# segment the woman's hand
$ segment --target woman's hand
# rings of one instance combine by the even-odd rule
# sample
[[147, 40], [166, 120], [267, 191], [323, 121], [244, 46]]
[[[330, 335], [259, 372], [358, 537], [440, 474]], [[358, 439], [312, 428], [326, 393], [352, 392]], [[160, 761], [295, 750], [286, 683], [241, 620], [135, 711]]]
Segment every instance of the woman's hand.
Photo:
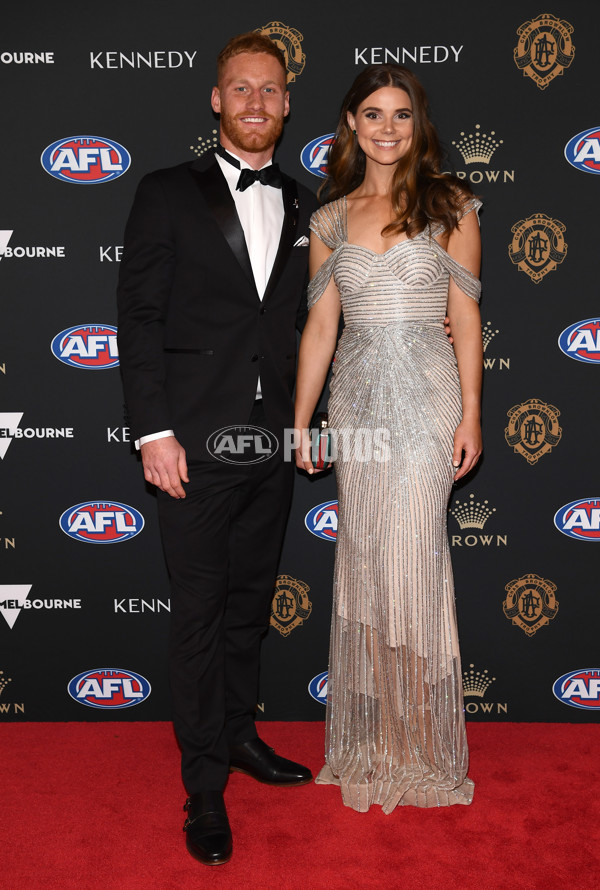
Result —
[[311, 475], [323, 471], [315, 468], [312, 463], [311, 450], [311, 442], [309, 430], [307, 428], [299, 429], [294, 429], [295, 441], [300, 443], [296, 450], [296, 467], [305, 471]]
[[468, 473], [476, 464], [482, 452], [482, 440], [481, 427], [478, 420], [463, 419], [455, 431], [454, 440], [453, 465], [457, 470], [453, 481], [457, 481]]

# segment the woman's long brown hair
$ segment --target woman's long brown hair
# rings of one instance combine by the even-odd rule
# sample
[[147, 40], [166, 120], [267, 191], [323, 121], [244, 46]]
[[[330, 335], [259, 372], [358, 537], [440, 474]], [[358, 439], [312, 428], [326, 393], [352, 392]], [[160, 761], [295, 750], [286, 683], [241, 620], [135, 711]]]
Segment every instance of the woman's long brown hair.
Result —
[[414, 130], [410, 150], [398, 163], [392, 179], [391, 198], [395, 219], [382, 230], [383, 236], [405, 233], [411, 237], [424, 230], [428, 224], [439, 222], [449, 234], [457, 225], [460, 209], [471, 190], [468, 184], [454, 176], [441, 173], [442, 153], [437, 133], [428, 116], [428, 101], [423, 87], [409, 69], [397, 64], [370, 65], [358, 75], [343, 101], [335, 141], [330, 151], [328, 162], [328, 176], [319, 193], [322, 200], [329, 202], [348, 194], [358, 187], [364, 178], [366, 166], [365, 156], [347, 121], [347, 112], [355, 116], [360, 105], [376, 90], [388, 86], [397, 87], [408, 93], [412, 106]]

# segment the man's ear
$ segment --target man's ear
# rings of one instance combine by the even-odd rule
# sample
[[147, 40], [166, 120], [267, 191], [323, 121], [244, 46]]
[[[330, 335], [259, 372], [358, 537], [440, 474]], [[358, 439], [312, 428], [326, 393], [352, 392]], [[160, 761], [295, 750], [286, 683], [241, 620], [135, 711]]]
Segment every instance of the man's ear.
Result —
[[217, 86], [213, 86], [211, 94], [211, 104], [212, 110], [216, 113], [220, 113], [221, 109], [220, 96], [219, 88]]

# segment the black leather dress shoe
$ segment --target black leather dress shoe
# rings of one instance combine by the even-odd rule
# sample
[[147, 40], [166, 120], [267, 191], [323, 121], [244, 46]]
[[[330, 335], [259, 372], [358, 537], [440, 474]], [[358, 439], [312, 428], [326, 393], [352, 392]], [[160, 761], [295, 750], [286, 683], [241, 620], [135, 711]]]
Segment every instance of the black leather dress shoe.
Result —
[[184, 830], [186, 834], [186, 846], [192, 856], [207, 865], [218, 865], [226, 863], [231, 858], [232, 848], [232, 837], [222, 792], [216, 791], [205, 791], [190, 795], [184, 807], [188, 815], [184, 825]]
[[263, 741], [259, 737], [244, 743], [230, 747], [230, 769], [250, 776], [259, 781], [267, 784], [285, 786], [293, 786], [305, 784], [312, 780], [312, 775], [309, 769], [297, 763], [279, 756]]

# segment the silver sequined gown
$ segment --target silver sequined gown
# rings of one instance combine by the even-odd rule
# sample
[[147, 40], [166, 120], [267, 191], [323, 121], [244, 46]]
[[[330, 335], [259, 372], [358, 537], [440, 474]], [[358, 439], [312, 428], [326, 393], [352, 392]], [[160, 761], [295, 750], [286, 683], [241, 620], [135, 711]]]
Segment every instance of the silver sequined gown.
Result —
[[[381, 254], [348, 242], [345, 198], [322, 207], [311, 219], [311, 229], [333, 252], [309, 284], [309, 307], [320, 298], [332, 275], [340, 293], [345, 325], [335, 358], [329, 405], [330, 426], [340, 431], [389, 430], [388, 459], [381, 450], [369, 456], [367, 435], [339, 435], [339, 458], [335, 463], [339, 508], [327, 705], [326, 763], [316, 781], [340, 785], [344, 803], [361, 812], [378, 803], [388, 814], [398, 805], [434, 806], [471, 803], [474, 783], [467, 777], [468, 761], [452, 573], [446, 527], [447, 506], [452, 484], [453, 435], [461, 417], [460, 385], [454, 352], [443, 330], [450, 275], [467, 296], [479, 299], [480, 282], [445, 252], [429, 229]], [[463, 212], [478, 208], [480, 202], [472, 199]], [[376, 434], [385, 446], [385, 432]]]

